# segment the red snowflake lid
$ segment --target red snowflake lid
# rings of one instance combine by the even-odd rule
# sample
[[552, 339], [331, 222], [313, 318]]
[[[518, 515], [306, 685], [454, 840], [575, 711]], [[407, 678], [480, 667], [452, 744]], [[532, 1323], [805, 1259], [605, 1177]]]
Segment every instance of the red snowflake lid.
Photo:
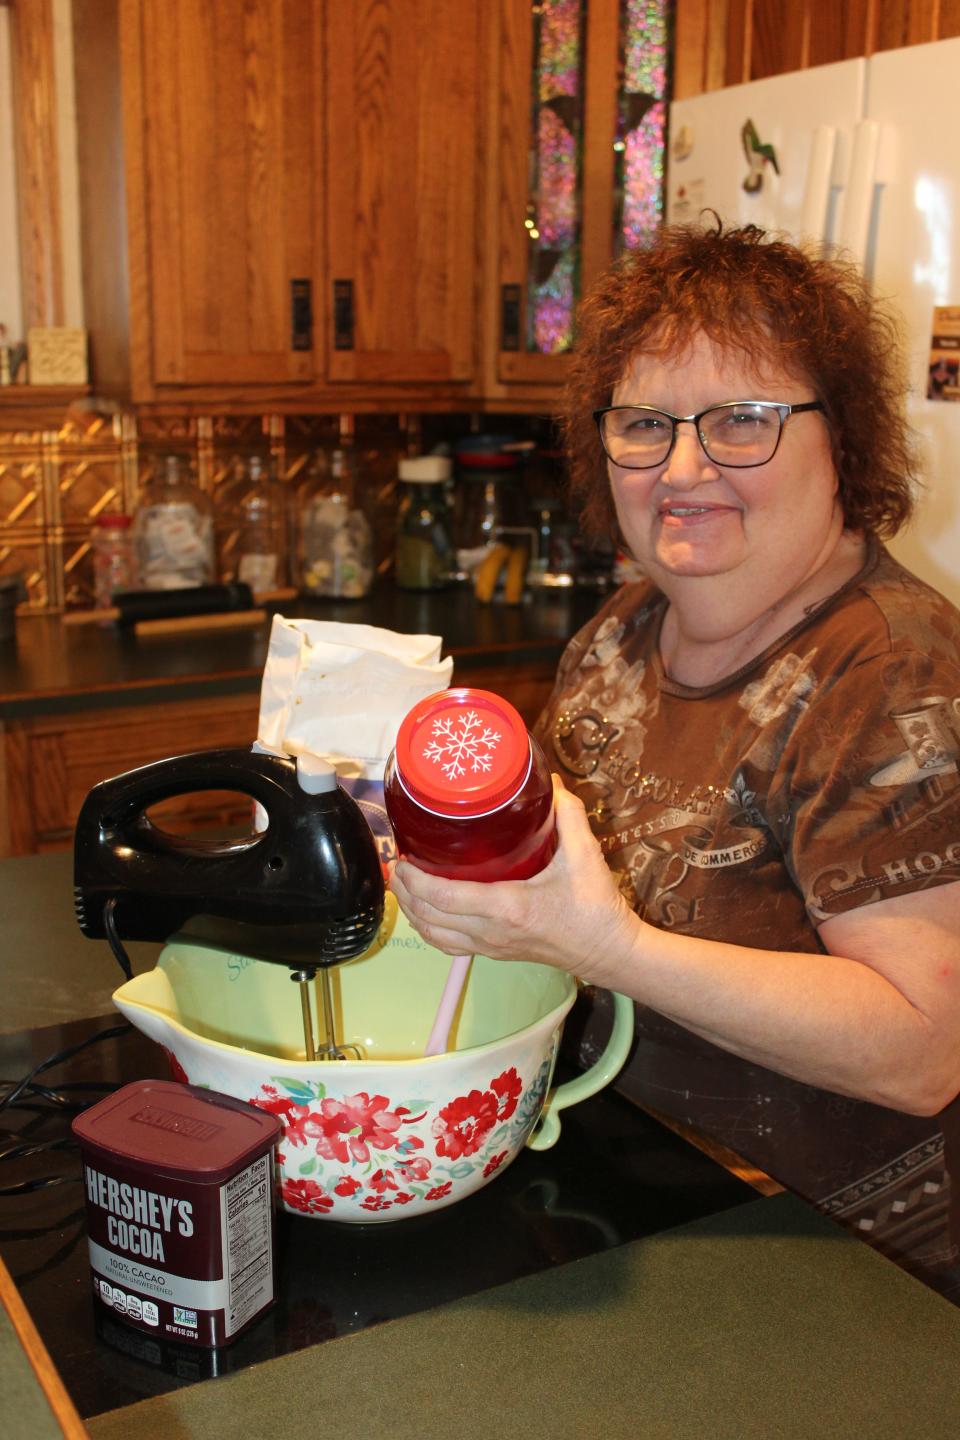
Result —
[[462, 686], [435, 693], [418, 703], [406, 716], [399, 729], [395, 751], [395, 763], [400, 780], [412, 799], [427, 809], [453, 817], [465, 818], [484, 814], [508, 802], [524, 784], [531, 762], [530, 740], [523, 720], [514, 707], [495, 693]]

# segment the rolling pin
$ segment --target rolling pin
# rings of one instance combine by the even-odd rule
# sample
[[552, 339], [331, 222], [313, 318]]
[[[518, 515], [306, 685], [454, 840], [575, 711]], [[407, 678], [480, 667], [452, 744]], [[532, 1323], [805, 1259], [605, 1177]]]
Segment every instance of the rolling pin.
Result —
[[92, 610], [67, 612], [63, 616], [63, 623], [69, 625], [114, 622], [121, 628], [135, 626], [142, 622], [166, 621], [188, 617], [209, 617], [231, 614], [239, 615], [245, 612], [256, 615], [257, 621], [264, 618], [264, 611], [254, 611], [254, 597], [250, 586], [243, 582], [237, 581], [223, 584], [211, 584], [171, 590], [145, 590], [116, 592], [112, 597], [114, 605]]

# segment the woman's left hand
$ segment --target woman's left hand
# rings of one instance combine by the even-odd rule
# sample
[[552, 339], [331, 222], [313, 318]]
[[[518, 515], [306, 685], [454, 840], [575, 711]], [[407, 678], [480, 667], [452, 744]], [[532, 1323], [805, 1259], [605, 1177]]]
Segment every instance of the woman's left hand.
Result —
[[496, 959], [535, 961], [564, 969], [589, 982], [604, 985], [610, 957], [623, 949], [629, 931], [641, 925], [622, 895], [590, 829], [582, 803], [554, 780], [558, 846], [549, 866], [528, 880], [485, 883], [445, 879], [428, 874], [405, 859], [397, 862], [391, 887], [407, 919], [429, 944], [450, 954], [483, 954]]

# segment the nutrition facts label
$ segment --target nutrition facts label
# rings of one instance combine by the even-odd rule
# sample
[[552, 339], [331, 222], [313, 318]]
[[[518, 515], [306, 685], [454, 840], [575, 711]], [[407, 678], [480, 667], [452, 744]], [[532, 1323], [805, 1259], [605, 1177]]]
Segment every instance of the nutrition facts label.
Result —
[[254, 1314], [273, 1299], [272, 1226], [273, 1220], [269, 1168], [273, 1158], [271, 1153], [262, 1157], [221, 1186], [220, 1198], [223, 1247], [223, 1273], [228, 1289], [224, 1319], [226, 1337], [232, 1335]]

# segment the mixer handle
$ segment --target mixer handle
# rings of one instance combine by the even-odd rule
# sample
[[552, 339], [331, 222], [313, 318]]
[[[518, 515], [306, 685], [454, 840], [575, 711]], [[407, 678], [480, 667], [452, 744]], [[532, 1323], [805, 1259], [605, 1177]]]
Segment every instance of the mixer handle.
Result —
[[271, 802], [281, 795], [286, 798], [301, 794], [297, 780], [296, 763], [288, 758], [237, 747], [194, 752], [171, 757], [127, 772], [95, 788], [108, 791], [109, 819], [120, 828], [159, 802], [199, 790], [227, 790], [246, 794], [261, 804], [269, 815]]
[[[102, 782], [89, 791], [76, 825], [74, 878], [77, 919], [91, 939], [115, 932], [115, 937], [155, 940], [185, 934], [215, 948], [304, 970], [352, 958], [370, 945], [382, 920], [384, 881], [373, 835], [358, 805], [338, 784], [333, 766], [240, 748], [194, 752], [162, 760]], [[182, 794], [211, 789], [236, 790], [266, 811], [268, 825], [235, 838], [215, 839], [168, 831], [149, 817], [150, 806]]]

